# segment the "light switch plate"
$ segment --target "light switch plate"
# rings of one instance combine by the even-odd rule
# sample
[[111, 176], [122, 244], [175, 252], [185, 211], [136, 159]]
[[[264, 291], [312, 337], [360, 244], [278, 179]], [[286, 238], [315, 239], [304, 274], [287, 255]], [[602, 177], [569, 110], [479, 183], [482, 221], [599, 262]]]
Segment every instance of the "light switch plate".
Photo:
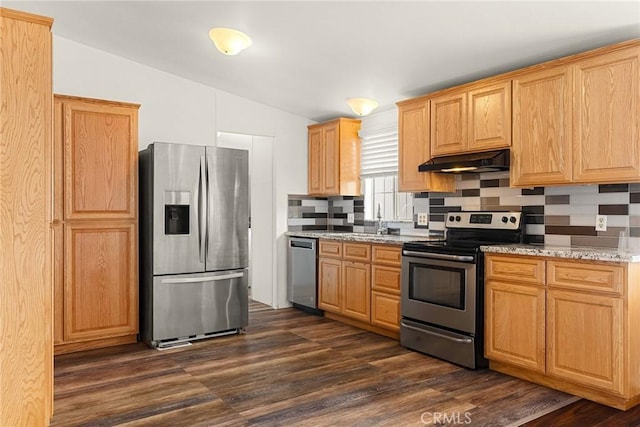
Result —
[[418, 213], [417, 216], [417, 224], [420, 225], [428, 225], [428, 214], [426, 213]]
[[348, 213], [347, 216], [347, 222], [351, 224], [353, 224], [355, 220], [355, 216], [354, 213]]
[[596, 221], [595, 230], [598, 231], [606, 231], [607, 229], [607, 216], [605, 215], [597, 215], [596, 217]]

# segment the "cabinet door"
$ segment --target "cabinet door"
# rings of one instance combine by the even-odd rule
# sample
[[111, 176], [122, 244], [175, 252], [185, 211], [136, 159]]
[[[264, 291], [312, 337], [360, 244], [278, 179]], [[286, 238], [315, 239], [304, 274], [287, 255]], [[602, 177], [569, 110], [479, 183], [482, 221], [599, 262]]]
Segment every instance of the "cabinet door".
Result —
[[527, 368], [541, 373], [545, 373], [545, 291], [544, 287], [526, 286], [496, 282], [487, 282], [486, 286], [485, 315], [485, 355], [489, 359]]
[[398, 139], [398, 191], [407, 192], [430, 191], [454, 191], [454, 177], [438, 174], [418, 171], [419, 165], [430, 159], [429, 126], [429, 100], [420, 100], [399, 106]]
[[640, 48], [636, 47], [580, 61], [574, 68], [575, 75], [574, 118], [574, 132], [576, 150], [574, 154], [574, 181], [579, 182], [592, 183], [637, 180], [640, 176], [640, 67]]
[[53, 256], [53, 267], [52, 271], [53, 275], [53, 335], [54, 345], [64, 342], [64, 250], [64, 229], [62, 223], [55, 223], [51, 225]]
[[510, 180], [512, 186], [527, 186], [568, 183], [572, 181], [572, 89], [570, 69], [566, 67], [559, 67], [522, 76], [513, 80], [513, 137], [511, 155], [512, 160]]
[[461, 153], [467, 149], [467, 92], [453, 94], [432, 98], [430, 102], [431, 108], [430, 128], [431, 142], [431, 156]]
[[318, 307], [324, 310], [336, 313], [342, 312], [341, 296], [341, 279], [342, 281], [341, 268], [342, 264], [340, 260], [323, 258], [319, 258], [318, 267]]
[[342, 286], [344, 299], [343, 315], [369, 323], [370, 321], [371, 304], [370, 300], [371, 296], [370, 285], [370, 264], [346, 261], [342, 261]]
[[511, 144], [511, 81], [501, 83], [469, 91], [469, 98], [468, 150], [475, 151], [502, 148], [508, 148]]
[[372, 305], [371, 312], [371, 324], [393, 331], [399, 331], [400, 319], [400, 297], [396, 295], [390, 295], [382, 292], [372, 291], [371, 294]]
[[329, 195], [336, 195], [340, 194], [340, 189], [339, 185], [340, 181], [340, 141], [339, 122], [332, 122], [324, 126], [324, 170], [323, 193]]
[[582, 293], [557, 290], [549, 290], [547, 296], [548, 323], [547, 366], [548, 375], [618, 393], [624, 393], [623, 382], [625, 377], [623, 356], [625, 329], [623, 319], [623, 299]]
[[137, 168], [138, 164], [137, 117], [137, 106], [127, 106], [116, 103], [87, 100], [64, 99], [62, 111], [63, 115], [62, 128], [64, 147], [65, 219], [134, 219], [137, 215]]
[[137, 232], [135, 224], [131, 222], [102, 221], [65, 224], [65, 267], [64, 340], [68, 342], [111, 337], [138, 333], [138, 292], [137, 263], [138, 255], [136, 242]]
[[324, 179], [323, 176], [324, 165], [323, 134], [323, 130], [321, 126], [317, 126], [313, 127], [310, 127], [308, 133], [308, 194], [323, 194], [323, 189], [322, 184]]

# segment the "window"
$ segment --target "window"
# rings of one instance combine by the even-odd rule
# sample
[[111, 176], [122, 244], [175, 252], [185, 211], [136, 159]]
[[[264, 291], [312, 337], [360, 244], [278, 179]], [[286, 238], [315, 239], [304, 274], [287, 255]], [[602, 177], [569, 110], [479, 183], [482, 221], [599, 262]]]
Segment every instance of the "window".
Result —
[[377, 220], [379, 206], [382, 220], [413, 220], [413, 194], [397, 192], [398, 147], [397, 110], [392, 110], [367, 117], [363, 120], [361, 129], [359, 134], [362, 142], [362, 166], [361, 173], [364, 196], [364, 220]]
[[378, 176], [363, 179], [364, 198], [364, 218], [367, 220], [378, 220], [378, 208], [383, 220], [413, 220], [413, 193], [397, 192], [397, 174], [392, 175]]

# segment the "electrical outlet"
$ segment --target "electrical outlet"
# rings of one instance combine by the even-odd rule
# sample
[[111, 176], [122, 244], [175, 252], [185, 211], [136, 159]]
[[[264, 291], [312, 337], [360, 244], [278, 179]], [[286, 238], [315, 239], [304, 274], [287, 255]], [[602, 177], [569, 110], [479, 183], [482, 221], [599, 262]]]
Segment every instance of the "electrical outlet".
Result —
[[597, 215], [596, 217], [596, 221], [595, 230], [598, 231], [606, 231], [607, 229], [607, 216], [605, 215]]
[[420, 225], [428, 225], [428, 214], [426, 213], [418, 213], [417, 216], [417, 224]]
[[348, 213], [347, 216], [347, 222], [351, 224], [353, 224], [355, 220], [355, 216], [354, 213]]

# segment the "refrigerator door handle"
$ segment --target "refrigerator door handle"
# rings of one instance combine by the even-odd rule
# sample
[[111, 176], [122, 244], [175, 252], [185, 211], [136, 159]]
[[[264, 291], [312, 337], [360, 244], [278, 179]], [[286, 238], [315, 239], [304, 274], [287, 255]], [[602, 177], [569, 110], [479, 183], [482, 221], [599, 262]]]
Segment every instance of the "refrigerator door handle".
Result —
[[199, 254], [200, 262], [205, 262], [206, 234], [206, 212], [207, 188], [206, 169], [205, 160], [205, 156], [201, 156], [200, 161], [200, 170], [198, 188], [198, 227], [199, 249]]
[[240, 272], [241, 273], [235, 273], [220, 275], [209, 276], [193, 278], [172, 278], [162, 279], [161, 283], [166, 284], [189, 283], [207, 282], [212, 281], [217, 281], [226, 280], [243, 277], [244, 273]]

